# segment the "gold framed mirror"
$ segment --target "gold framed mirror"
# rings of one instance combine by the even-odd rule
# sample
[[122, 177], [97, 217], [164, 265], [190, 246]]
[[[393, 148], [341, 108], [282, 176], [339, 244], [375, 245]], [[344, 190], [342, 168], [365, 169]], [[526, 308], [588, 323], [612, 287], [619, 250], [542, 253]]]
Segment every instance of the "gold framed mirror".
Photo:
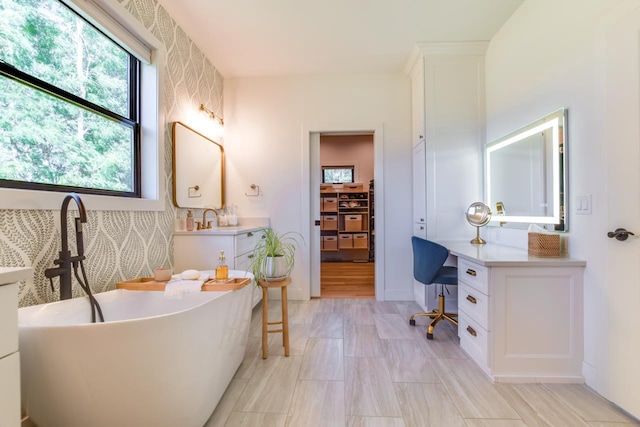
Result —
[[172, 144], [173, 162], [172, 166], [173, 188], [173, 201], [175, 206], [182, 208], [221, 208], [225, 206], [225, 155], [223, 147], [215, 141], [198, 132], [181, 122], [172, 122]]

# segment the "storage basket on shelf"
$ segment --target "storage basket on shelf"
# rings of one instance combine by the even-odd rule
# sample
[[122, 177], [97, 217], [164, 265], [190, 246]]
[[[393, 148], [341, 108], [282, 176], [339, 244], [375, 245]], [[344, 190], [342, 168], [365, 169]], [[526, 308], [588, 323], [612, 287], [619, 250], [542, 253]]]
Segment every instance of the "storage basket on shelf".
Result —
[[552, 233], [544, 233], [528, 232], [528, 253], [530, 256], [541, 257], [560, 257], [560, 235]]
[[347, 231], [362, 231], [362, 216], [361, 214], [357, 214], [353, 215], [351, 214], [345, 216], [345, 221], [344, 219], [345, 226], [344, 230]]

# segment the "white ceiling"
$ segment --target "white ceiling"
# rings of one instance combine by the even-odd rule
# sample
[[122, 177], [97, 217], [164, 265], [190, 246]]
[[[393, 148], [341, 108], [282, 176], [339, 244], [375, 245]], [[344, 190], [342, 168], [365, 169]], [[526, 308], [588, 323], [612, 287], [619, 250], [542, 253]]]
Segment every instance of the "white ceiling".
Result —
[[305, 74], [398, 72], [402, 70], [415, 44], [421, 42], [468, 41], [489, 40], [525, 0], [237, 0], [158, 0], [161, 4], [209, 59], [225, 78], [238, 77]]

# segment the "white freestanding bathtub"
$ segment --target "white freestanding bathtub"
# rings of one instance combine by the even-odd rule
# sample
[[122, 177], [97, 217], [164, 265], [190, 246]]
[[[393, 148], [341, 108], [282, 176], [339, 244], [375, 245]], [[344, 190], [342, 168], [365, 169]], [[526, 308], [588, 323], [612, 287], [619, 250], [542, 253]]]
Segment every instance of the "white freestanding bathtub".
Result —
[[163, 292], [115, 290], [96, 295], [105, 317], [105, 323], [90, 323], [90, 306], [86, 297], [19, 309], [19, 340], [21, 361], [22, 405], [33, 422], [40, 427], [162, 427], [202, 427], [212, 413], [244, 357], [247, 341], [252, 308], [253, 283], [237, 291], [215, 292], [201, 292], [184, 295], [179, 299], [165, 299]]

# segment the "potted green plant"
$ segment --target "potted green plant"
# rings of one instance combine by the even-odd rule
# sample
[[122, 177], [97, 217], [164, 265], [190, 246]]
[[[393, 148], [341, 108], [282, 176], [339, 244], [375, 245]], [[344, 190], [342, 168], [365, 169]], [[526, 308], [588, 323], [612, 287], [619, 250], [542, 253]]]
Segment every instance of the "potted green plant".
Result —
[[255, 246], [249, 269], [254, 275], [257, 280], [276, 281], [283, 280], [289, 276], [295, 265], [295, 250], [300, 244], [298, 239], [303, 240], [299, 233], [293, 232], [278, 233], [269, 227], [264, 231], [264, 235]]

